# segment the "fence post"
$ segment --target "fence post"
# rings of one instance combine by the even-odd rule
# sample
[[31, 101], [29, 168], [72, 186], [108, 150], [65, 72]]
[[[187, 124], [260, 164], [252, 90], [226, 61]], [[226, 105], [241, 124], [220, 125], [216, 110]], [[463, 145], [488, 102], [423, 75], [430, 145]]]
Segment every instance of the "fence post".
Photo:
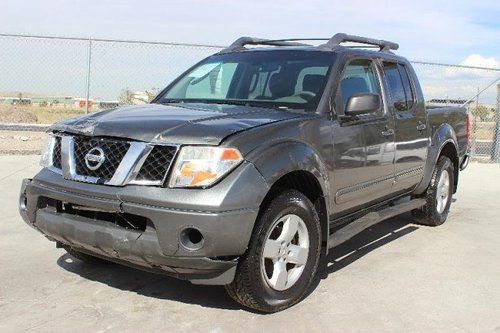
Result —
[[86, 85], [86, 114], [90, 113], [89, 112], [89, 105], [90, 85], [91, 66], [92, 50], [92, 39], [93, 38], [89, 37], [88, 42], [88, 51], [87, 66]]
[[497, 96], [496, 111], [496, 115], [495, 119], [496, 123], [494, 136], [493, 149], [492, 160], [497, 163], [500, 163], [500, 84], [497, 84]]
[[474, 158], [476, 154], [477, 148], [477, 121], [476, 116], [478, 112], [479, 108], [479, 96], [480, 92], [478, 86], [477, 90], [476, 103], [475, 109], [470, 106], [470, 104], [467, 104], [467, 110], [469, 115], [469, 119], [472, 120], [472, 125], [471, 142], [470, 153], [472, 158]]

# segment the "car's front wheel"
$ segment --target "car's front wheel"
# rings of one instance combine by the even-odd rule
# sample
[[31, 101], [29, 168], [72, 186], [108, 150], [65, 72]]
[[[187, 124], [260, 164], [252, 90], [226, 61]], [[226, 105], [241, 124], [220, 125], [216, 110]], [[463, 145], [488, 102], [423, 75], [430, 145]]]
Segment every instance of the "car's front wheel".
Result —
[[303, 194], [295, 190], [289, 190], [284, 192], [271, 201], [262, 211], [256, 223], [247, 252], [240, 259], [234, 281], [226, 287], [229, 295], [238, 302], [243, 305], [259, 311], [268, 312], [276, 312], [292, 306], [301, 300], [314, 279], [318, 265], [321, 247], [321, 231], [319, 217], [311, 201]]

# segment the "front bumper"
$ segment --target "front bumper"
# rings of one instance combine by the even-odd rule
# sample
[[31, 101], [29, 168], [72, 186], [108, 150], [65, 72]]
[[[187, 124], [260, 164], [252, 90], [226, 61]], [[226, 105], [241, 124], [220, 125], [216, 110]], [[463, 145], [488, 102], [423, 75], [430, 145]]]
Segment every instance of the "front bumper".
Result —
[[[44, 169], [32, 180], [23, 180], [19, 205], [21, 215], [26, 223], [38, 230], [52, 240], [80, 251], [131, 266], [157, 272], [203, 284], [226, 284], [231, 282], [234, 276], [238, 256], [243, 254], [247, 248], [259, 207], [268, 189], [267, 184], [252, 164], [243, 163], [219, 184], [209, 189], [199, 190], [136, 186], [115, 187], [77, 182], [63, 179], [60, 175]], [[124, 227], [95, 216], [79, 215], [59, 208], [66, 203], [118, 214], [131, 214], [149, 220], [143, 231]], [[203, 236], [203, 246], [196, 250], [185, 248], [180, 240], [180, 233], [187, 228], [197, 229]]]

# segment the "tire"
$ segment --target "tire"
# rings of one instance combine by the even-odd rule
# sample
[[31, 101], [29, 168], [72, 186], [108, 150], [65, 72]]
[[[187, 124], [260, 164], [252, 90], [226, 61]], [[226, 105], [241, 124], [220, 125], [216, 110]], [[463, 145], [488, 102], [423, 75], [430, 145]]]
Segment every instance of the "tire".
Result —
[[235, 277], [232, 283], [225, 286], [229, 296], [244, 306], [261, 312], [272, 313], [291, 307], [302, 299], [312, 283], [318, 268], [321, 248], [321, 230], [319, 217], [311, 201], [301, 192], [294, 190], [286, 190], [263, 207], [256, 222], [246, 253], [240, 258]]
[[80, 260], [86, 263], [92, 264], [103, 265], [109, 264], [110, 262], [103, 259], [86, 254], [78, 251], [70, 247], [65, 247], [66, 252], [75, 258]]
[[[451, 160], [445, 156], [438, 157], [439, 158], [432, 175], [430, 183], [426, 191], [421, 197], [426, 199], [426, 204], [421, 208], [412, 211], [412, 214], [415, 218], [418, 224], [429, 226], [437, 226], [443, 224], [447, 219], [454, 191], [454, 166]], [[446, 183], [448, 185], [442, 185]]]

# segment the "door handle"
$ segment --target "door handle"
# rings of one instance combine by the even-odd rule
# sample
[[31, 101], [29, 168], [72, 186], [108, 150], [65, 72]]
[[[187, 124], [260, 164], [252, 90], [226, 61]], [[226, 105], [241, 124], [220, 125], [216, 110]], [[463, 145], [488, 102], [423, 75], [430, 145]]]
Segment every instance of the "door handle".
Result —
[[421, 132], [425, 130], [426, 129], [426, 125], [423, 123], [419, 121], [419, 122], [417, 126], [417, 131]]
[[385, 129], [381, 132], [382, 136], [387, 137], [394, 135], [394, 130], [390, 128], [387, 128]]

